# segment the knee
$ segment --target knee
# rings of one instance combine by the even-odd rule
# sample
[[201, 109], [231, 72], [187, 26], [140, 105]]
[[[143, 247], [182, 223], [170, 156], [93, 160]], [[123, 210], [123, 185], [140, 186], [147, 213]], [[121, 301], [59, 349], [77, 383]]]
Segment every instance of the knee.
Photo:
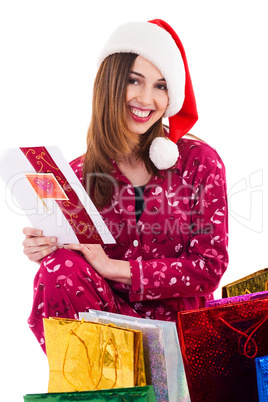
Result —
[[84, 262], [85, 260], [81, 253], [75, 251], [69, 250], [62, 248], [63, 249], [58, 249], [54, 252], [43, 259], [41, 266], [46, 269], [48, 273], [56, 272], [58, 270], [63, 267], [70, 268], [77, 264]]
[[106, 282], [85, 259], [81, 253], [79, 252], [63, 249], [58, 249], [43, 260], [35, 279], [35, 289], [51, 295], [51, 292], [66, 291], [70, 296], [75, 290], [79, 293], [85, 289], [91, 289], [92, 292], [96, 288], [103, 288], [106, 286]]
[[41, 264], [36, 278], [44, 284], [56, 284], [61, 276], [67, 276], [80, 273], [79, 267], [83, 267], [85, 264], [85, 260], [83, 256], [78, 252], [64, 249], [59, 249], [45, 258], [44, 258]]

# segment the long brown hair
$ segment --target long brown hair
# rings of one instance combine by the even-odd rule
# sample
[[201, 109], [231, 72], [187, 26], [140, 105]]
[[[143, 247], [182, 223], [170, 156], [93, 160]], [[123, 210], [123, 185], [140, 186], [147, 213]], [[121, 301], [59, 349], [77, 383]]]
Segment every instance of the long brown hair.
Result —
[[137, 157], [143, 160], [148, 171], [153, 174], [158, 174], [158, 171], [149, 158], [149, 148], [153, 139], [158, 136], [165, 136], [162, 123], [162, 119], [160, 119], [144, 134], [139, 137], [128, 130], [126, 119], [126, 88], [129, 81], [129, 77], [131, 69], [135, 60], [138, 55], [130, 53], [117, 53], [107, 57], [100, 66], [96, 76], [93, 92], [92, 113], [91, 121], [87, 136], [87, 150], [85, 156], [83, 167], [83, 180], [87, 191], [92, 198], [97, 208], [102, 209], [110, 200], [113, 193], [113, 182], [111, 181], [110, 174], [113, 169], [111, 160], [118, 160], [134, 151]]

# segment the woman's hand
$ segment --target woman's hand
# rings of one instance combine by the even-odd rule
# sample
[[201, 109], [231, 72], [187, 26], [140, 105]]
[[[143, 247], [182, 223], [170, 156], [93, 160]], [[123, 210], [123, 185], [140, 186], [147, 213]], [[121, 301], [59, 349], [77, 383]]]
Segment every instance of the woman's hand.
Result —
[[46, 237], [42, 235], [42, 231], [34, 228], [27, 227], [23, 229], [23, 233], [25, 234], [25, 238], [23, 242], [24, 249], [23, 250], [24, 254], [32, 261], [37, 263], [41, 263], [42, 259], [57, 249], [57, 239], [54, 237]]
[[67, 249], [81, 252], [90, 265], [104, 278], [120, 282], [131, 285], [130, 265], [128, 261], [125, 261], [110, 259], [104, 251], [100, 244], [68, 244], [63, 247]]

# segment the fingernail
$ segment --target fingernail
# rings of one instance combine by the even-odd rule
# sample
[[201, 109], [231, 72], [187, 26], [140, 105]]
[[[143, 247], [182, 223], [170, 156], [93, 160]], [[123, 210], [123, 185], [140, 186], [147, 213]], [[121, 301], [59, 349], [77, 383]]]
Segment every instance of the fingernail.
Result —
[[52, 251], [54, 251], [58, 248], [55, 246], [54, 246], [52, 247]]
[[57, 239], [55, 238], [51, 238], [51, 243], [56, 243], [57, 241]]
[[36, 231], [36, 236], [41, 236], [42, 234], [42, 232], [40, 231]]

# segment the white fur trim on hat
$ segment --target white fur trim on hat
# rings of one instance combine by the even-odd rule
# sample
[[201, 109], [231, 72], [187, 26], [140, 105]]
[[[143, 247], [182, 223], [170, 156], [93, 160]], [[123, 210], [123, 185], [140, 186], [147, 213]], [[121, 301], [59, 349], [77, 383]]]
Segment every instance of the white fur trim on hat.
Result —
[[98, 59], [98, 66], [108, 56], [115, 53], [135, 53], [145, 58], [155, 65], [161, 72], [166, 81], [167, 85], [169, 100], [169, 104], [163, 117], [170, 117], [175, 115], [181, 108], [183, 104], [185, 95], [185, 73], [184, 64], [179, 50], [172, 36], [164, 29], [155, 24], [148, 22], [131, 22], [120, 26], [115, 30], [106, 43], [103, 48]]
[[178, 148], [176, 144], [170, 140], [163, 137], [156, 137], [152, 142], [150, 146], [149, 152], [149, 156], [152, 161], [156, 167], [160, 170], [168, 169], [174, 165], [179, 157], [179, 153]]

